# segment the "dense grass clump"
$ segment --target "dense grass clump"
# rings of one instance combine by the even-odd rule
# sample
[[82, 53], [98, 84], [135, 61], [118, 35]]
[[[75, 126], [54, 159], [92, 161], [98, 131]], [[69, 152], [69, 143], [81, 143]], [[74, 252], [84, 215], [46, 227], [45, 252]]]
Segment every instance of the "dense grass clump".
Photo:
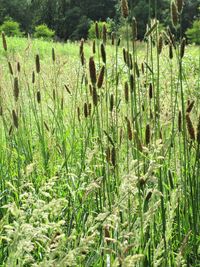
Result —
[[[37, 40], [9, 38], [2, 34], [3, 45], [0, 49], [1, 66], [0, 71], [0, 212], [0, 266], [154, 266], [200, 266], [199, 252], [200, 154], [200, 112], [199, 108], [200, 90], [200, 65], [198, 47], [187, 46], [184, 37], [177, 41], [169, 29], [163, 32], [159, 32], [159, 22], [155, 20], [149, 23], [143, 45], [137, 42], [137, 23], [133, 18], [133, 37], [129, 40], [129, 28], [127, 24], [127, 40], [122, 41], [127, 44], [123, 49], [120, 45], [121, 41], [117, 33], [113, 33], [110, 41], [104, 28], [103, 40], [99, 34], [97, 22], [96, 27], [96, 40], [91, 44], [81, 40], [80, 44], [55, 44]], [[173, 18], [174, 27], [178, 23], [182, 8], [173, 2], [172, 13], [176, 9], [177, 21]], [[123, 1], [122, 11], [126, 24], [128, 11], [127, 1]]]

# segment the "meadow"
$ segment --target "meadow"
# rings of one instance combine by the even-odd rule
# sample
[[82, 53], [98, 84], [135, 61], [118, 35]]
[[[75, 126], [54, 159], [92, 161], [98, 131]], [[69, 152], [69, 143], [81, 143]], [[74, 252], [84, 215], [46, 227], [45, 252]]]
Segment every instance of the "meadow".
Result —
[[23, 38], [8, 38], [3, 33], [0, 51], [0, 225], [0, 266], [42, 266], [46, 267], [83, 266], [131, 266], [169, 266], [200, 266], [199, 206], [200, 190], [200, 47], [185, 44], [185, 39], [175, 40], [170, 31], [159, 33], [157, 25], [154, 21], [146, 35], [144, 43], [138, 43], [133, 35], [133, 40], [121, 40], [116, 35], [109, 39], [104, 32], [103, 40], [97, 35], [96, 41], [63, 44]]

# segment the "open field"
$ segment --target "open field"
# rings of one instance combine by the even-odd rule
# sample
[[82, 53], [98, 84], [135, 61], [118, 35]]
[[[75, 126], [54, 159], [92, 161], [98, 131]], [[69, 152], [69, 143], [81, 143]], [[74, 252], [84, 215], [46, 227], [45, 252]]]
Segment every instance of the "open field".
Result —
[[176, 43], [166, 45], [157, 35], [156, 42], [150, 34], [146, 43], [139, 44], [127, 42], [126, 49], [117, 45], [118, 39], [112, 46], [110, 40], [103, 46], [101, 40], [96, 40], [95, 46], [91, 43], [76, 43], [60, 44], [22, 38], [6, 38], [7, 45], [0, 47], [0, 213], [0, 266], [42, 266], [46, 267], [83, 266], [121, 266], [126, 267], [145, 266], [200, 266], [200, 225], [199, 221], [200, 187], [200, 56], [199, 47]]

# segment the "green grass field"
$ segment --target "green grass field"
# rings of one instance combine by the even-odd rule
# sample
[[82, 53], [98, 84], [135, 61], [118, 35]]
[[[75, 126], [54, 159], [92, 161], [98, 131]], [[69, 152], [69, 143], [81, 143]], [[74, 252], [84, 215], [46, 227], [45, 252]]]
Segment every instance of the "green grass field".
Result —
[[0, 46], [0, 219], [0, 266], [49, 267], [80, 266], [119, 266], [128, 267], [136, 266], [147, 267], [200, 266], [199, 204], [200, 198], [200, 59], [199, 47], [191, 46], [182, 47], [177, 43], [172, 46], [173, 58], [169, 57], [169, 44], [162, 44], [160, 38], [150, 34], [145, 44], [127, 42], [125, 49], [117, 45], [118, 39], [113, 46], [110, 40], [102, 47], [102, 40], [96, 40], [94, 52], [94, 43], [72, 43], [62, 44], [22, 38], [6, 38], [7, 48]]

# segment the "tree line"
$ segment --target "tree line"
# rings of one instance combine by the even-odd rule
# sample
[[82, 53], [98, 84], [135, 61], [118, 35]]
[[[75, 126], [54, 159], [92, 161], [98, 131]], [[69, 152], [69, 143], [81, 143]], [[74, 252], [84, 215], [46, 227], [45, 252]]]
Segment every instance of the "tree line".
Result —
[[[55, 31], [57, 37], [63, 40], [71, 39], [73, 40], [77, 40], [83, 37], [87, 39], [88, 30], [92, 21], [105, 21], [109, 18], [115, 21], [116, 27], [120, 27], [121, 23], [120, 6], [120, 0], [100, 0], [96, 1], [92, 0], [8, 0], [0, 0], [0, 25], [8, 18], [11, 18], [19, 23], [22, 31], [26, 33], [32, 33], [37, 25], [41, 24], [45, 24], [50, 28]], [[171, 24], [170, 17], [170, 4], [171, 0], [129, 0], [130, 16], [130, 21], [133, 16], [136, 17], [138, 25], [138, 38], [142, 40], [145, 30], [146, 32], [146, 25], [150, 17], [157, 17], [164, 26]], [[184, 31], [191, 26], [193, 20], [197, 18], [200, 4], [200, 0], [185, 0], [183, 15], [183, 31]]]

